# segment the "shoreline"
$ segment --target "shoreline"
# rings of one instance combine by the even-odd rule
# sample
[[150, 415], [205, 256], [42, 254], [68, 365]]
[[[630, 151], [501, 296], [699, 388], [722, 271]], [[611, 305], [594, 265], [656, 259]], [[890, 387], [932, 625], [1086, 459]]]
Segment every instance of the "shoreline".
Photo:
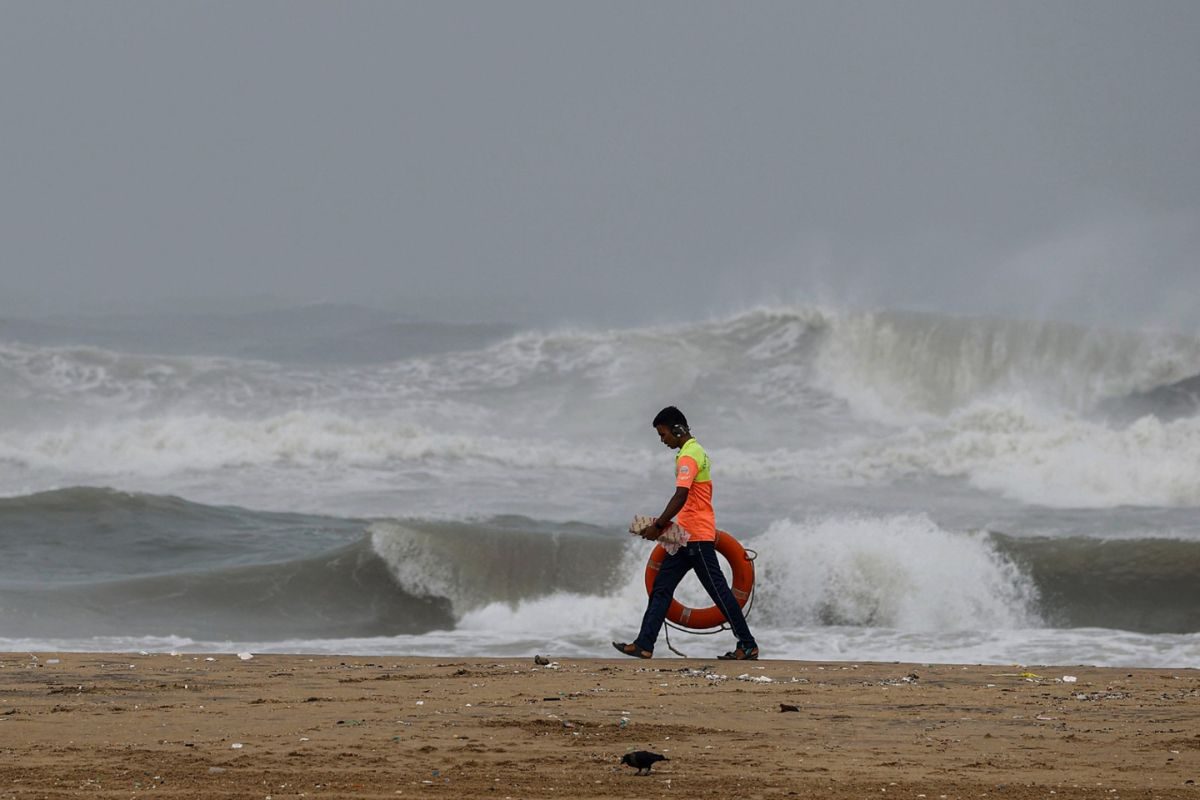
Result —
[[[561, 659], [542, 666], [527, 658], [355, 656], [197, 653], [144, 655], [87, 653], [0, 653], [0, 798], [150, 795], [168, 797], [398, 797], [432, 793], [445, 797], [862, 797], [869, 794], [933, 799], [964, 797], [1200, 797], [1200, 671], [1193, 669], [780, 661], [722, 662], [712, 659]], [[622, 754], [640, 748], [668, 755], [647, 777], [619, 764]]]

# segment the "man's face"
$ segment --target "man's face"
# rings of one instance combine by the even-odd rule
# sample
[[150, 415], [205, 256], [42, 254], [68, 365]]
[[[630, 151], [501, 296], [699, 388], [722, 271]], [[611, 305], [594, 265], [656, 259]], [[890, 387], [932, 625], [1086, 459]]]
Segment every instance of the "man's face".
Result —
[[674, 449], [678, 447], [678, 438], [672, 434], [668, 426], [664, 425], [657, 425], [656, 430], [662, 443], [668, 447]]

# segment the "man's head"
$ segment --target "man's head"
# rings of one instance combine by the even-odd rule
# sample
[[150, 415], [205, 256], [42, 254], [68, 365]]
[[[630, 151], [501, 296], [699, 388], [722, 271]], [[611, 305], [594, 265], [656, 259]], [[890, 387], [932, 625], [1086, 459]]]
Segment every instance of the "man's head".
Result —
[[661, 441], [667, 446], [674, 449], [681, 447], [691, 436], [688, 427], [687, 419], [679, 409], [673, 406], [669, 406], [662, 409], [655, 417], [652, 424], [658, 433]]

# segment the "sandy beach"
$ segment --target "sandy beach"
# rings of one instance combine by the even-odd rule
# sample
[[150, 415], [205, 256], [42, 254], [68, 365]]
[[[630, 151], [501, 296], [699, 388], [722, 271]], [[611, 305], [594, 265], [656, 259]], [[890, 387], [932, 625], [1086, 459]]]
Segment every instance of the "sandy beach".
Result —
[[[694, 659], [606, 660], [465, 659], [209, 654], [10, 653], [0, 656], [0, 797], [376, 797], [421, 796], [510, 798], [725, 797], [1083, 798], [1200, 797], [1200, 672], [1194, 670], [1024, 666], [1018, 667], [771, 661], [736, 663]], [[618, 764], [623, 753], [643, 748], [668, 756], [646, 777]]]

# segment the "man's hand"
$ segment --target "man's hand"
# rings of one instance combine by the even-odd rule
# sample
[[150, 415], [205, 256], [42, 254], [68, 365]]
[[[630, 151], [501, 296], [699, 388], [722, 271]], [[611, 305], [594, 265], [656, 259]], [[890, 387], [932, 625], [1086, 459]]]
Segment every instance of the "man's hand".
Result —
[[637, 535], [649, 541], [655, 541], [659, 539], [663, 532], [658, 528], [656, 524], [652, 523], [639, 531]]

